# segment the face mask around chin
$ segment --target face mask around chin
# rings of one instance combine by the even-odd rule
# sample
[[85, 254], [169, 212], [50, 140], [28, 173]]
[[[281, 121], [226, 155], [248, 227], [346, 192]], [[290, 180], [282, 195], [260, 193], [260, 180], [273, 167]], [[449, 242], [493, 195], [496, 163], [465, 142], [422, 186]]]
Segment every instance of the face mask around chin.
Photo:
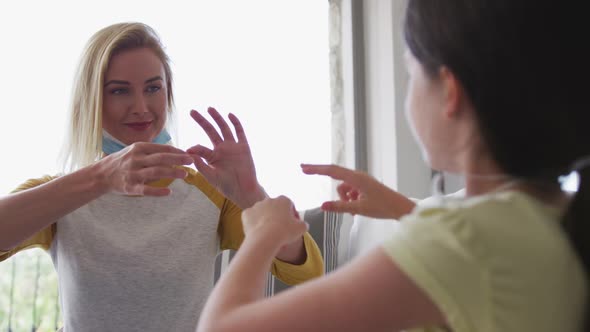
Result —
[[[102, 149], [105, 154], [109, 155], [117, 152], [125, 148], [127, 145], [118, 140], [106, 131], [106, 130], [102, 129]], [[157, 137], [155, 137], [152, 143], [161, 144], [167, 144], [171, 141], [171, 137], [166, 129], [163, 129]]]

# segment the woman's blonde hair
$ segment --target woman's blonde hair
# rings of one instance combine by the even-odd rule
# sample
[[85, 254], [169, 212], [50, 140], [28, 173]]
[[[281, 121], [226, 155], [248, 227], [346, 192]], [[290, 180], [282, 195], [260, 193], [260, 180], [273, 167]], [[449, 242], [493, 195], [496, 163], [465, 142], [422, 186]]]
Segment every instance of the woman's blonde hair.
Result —
[[90, 38], [82, 55], [74, 80], [68, 127], [68, 138], [64, 146], [62, 159], [65, 172], [73, 171], [89, 165], [101, 158], [102, 154], [102, 108], [104, 77], [111, 59], [115, 55], [126, 50], [141, 48], [151, 49], [159, 58], [164, 68], [167, 92], [168, 120], [173, 110], [172, 75], [170, 65], [170, 61], [156, 32], [146, 24], [133, 22], [110, 25], [98, 31]]

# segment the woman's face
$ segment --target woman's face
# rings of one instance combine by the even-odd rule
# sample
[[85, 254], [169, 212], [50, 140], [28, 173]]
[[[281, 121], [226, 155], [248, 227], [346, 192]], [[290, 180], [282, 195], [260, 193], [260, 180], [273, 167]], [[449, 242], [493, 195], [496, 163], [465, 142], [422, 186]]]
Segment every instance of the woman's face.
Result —
[[139, 48], [124, 51], [111, 58], [105, 77], [103, 89], [103, 129], [122, 142], [128, 145], [137, 142], [150, 142], [161, 132], [164, 127], [166, 119], [167, 103], [166, 78], [163, 64], [153, 51], [147, 48]]

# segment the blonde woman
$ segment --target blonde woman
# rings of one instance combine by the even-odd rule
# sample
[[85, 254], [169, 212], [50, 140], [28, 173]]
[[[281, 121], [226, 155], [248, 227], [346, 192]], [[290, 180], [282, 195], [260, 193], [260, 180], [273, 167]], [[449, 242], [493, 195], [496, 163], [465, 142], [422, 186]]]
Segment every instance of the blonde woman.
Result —
[[[0, 199], [0, 259], [5, 259], [25, 248], [40, 247], [49, 250], [57, 272], [65, 331], [191, 331], [196, 326], [201, 308], [213, 285], [215, 258], [220, 249], [238, 249], [244, 237], [241, 221], [241, 211], [267, 196], [258, 182], [248, 143], [240, 122], [234, 115], [228, 116], [237, 136], [220, 114], [212, 108], [207, 111], [219, 127], [219, 131], [197, 111], [190, 114], [211, 139], [212, 149], [197, 144], [186, 152], [172, 146], [166, 126], [173, 109], [172, 75], [168, 58], [154, 30], [140, 22], [111, 25], [99, 31], [90, 39], [81, 60], [75, 81], [70, 120], [70, 138], [65, 148], [67, 169], [64, 175], [43, 177], [27, 181], [12, 193]], [[315, 242], [306, 233], [285, 245], [275, 257], [272, 268], [274, 274], [289, 284], [296, 284], [322, 274], [323, 262]], [[199, 172], [186, 166], [194, 163]]]

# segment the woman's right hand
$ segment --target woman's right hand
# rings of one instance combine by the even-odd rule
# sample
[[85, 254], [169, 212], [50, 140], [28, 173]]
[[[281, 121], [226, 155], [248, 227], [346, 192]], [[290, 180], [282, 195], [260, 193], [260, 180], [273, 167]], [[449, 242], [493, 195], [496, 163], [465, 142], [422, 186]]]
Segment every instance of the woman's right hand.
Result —
[[148, 183], [165, 178], [180, 179], [184, 179], [187, 175], [186, 171], [178, 168], [179, 165], [189, 165], [193, 163], [193, 158], [186, 152], [170, 145], [158, 144], [142, 142], [138, 142], [131, 145], [118, 152], [105, 157], [95, 164], [98, 169], [100, 181], [106, 186], [107, 191], [115, 192], [128, 195], [163, 196], [170, 194], [170, 189], [149, 186]]
[[336, 165], [318, 165], [302, 164], [301, 167], [305, 174], [315, 174], [328, 176], [334, 179], [343, 181], [337, 186], [337, 190], [340, 200], [324, 202], [321, 207], [323, 210], [330, 211], [364, 215], [373, 218], [398, 219], [412, 211], [416, 204], [408, 198], [393, 190], [387, 187], [368, 174], [363, 172], [352, 170]]

